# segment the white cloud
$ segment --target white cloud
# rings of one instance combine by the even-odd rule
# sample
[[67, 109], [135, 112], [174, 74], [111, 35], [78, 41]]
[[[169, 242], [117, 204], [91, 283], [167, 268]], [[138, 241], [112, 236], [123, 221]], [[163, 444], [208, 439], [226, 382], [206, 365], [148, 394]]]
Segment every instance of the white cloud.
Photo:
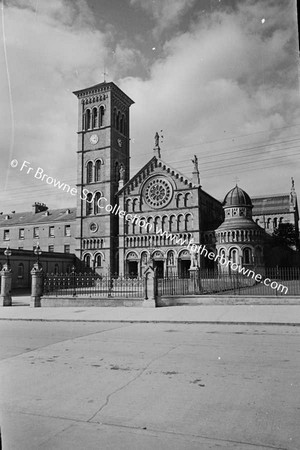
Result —
[[155, 21], [156, 25], [153, 31], [153, 34], [160, 34], [162, 30], [168, 29], [174, 25], [176, 25], [182, 16], [189, 8], [193, 6], [196, 0], [162, 0], [158, 1], [140, 0], [130, 0], [131, 5], [137, 5], [141, 7], [146, 11], [151, 14]]
[[[200, 168], [202, 158], [205, 163], [208, 153], [212, 154], [214, 146], [202, 145], [202, 143], [226, 137], [254, 133], [249, 139], [254, 145], [264, 137], [268, 140], [268, 133], [261, 135], [256, 132], [271, 130], [291, 125], [298, 121], [299, 103], [297, 84], [297, 57], [295, 40], [296, 26], [290, 16], [283, 18], [285, 14], [285, 6], [271, 2], [245, 2], [235, 11], [214, 13], [200, 18], [189, 31], [171, 39], [164, 45], [164, 56], [153, 65], [150, 79], [146, 80], [131, 78], [123, 79], [123, 87], [136, 102], [132, 109], [132, 126], [134, 142], [132, 146], [134, 163], [136, 168], [142, 163], [147, 150], [143, 156], [144, 141], [148, 140], [148, 151], [151, 150], [155, 130], [164, 129], [164, 141], [163, 157], [188, 173], [192, 171], [189, 155], [198, 152]], [[266, 174], [262, 173], [261, 182], [254, 187], [262, 192], [264, 188]], [[252, 160], [258, 161], [265, 156], [263, 151]], [[245, 157], [245, 167], [231, 167], [238, 172], [248, 166]], [[213, 183], [208, 180], [206, 187], [214, 190]], [[274, 171], [270, 170], [269, 178], [274, 180]], [[217, 156], [214, 162], [215, 167], [220, 167]], [[266, 18], [265, 25], [261, 23], [261, 14]], [[223, 143], [224, 148], [231, 144], [226, 139]], [[280, 139], [282, 132], [278, 131], [275, 138]], [[203, 170], [203, 174], [208, 177], [210, 173]], [[187, 162], [182, 162], [186, 156]], [[221, 174], [220, 169], [215, 172]]]

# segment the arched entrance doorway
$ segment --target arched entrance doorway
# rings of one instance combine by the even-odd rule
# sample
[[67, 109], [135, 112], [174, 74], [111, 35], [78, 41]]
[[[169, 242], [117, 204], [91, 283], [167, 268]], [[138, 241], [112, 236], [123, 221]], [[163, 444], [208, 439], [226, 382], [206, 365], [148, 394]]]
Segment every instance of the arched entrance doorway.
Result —
[[178, 259], [178, 276], [181, 278], [189, 278], [190, 275], [189, 270], [191, 263], [191, 258], [190, 254], [188, 250], [184, 250], [180, 252]]
[[163, 278], [164, 276], [164, 261], [165, 259], [163, 253], [160, 251], [155, 251], [152, 256], [153, 262], [153, 266], [155, 270], [156, 268], [156, 274], [157, 278]]
[[126, 275], [130, 277], [130, 278], [134, 278], [138, 277], [138, 264], [139, 260], [138, 256], [135, 252], [131, 252], [127, 254], [126, 259], [126, 268], [125, 266], [126, 271]]

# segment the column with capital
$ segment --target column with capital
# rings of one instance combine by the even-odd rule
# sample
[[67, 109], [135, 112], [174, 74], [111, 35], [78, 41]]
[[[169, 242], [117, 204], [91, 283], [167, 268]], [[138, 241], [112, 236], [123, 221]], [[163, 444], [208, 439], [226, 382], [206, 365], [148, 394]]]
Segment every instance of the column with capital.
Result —
[[11, 290], [12, 280], [12, 271], [10, 265], [9, 257], [11, 256], [11, 251], [9, 247], [7, 247], [7, 248], [4, 252], [5, 257], [6, 255], [7, 260], [2, 269], [0, 273], [1, 277], [1, 292], [0, 296], [1, 300], [1, 306], [12, 306]]

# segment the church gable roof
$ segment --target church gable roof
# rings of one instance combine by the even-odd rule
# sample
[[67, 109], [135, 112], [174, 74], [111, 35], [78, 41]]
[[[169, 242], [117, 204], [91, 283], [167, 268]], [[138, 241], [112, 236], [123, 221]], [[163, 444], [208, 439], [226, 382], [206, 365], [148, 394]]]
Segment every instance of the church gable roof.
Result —
[[191, 182], [192, 181], [176, 169], [173, 168], [168, 164], [155, 156], [154, 156], [119, 190], [118, 195], [124, 192], [128, 195], [138, 186], [147, 178], [152, 174], [156, 173], [155, 169], [160, 168], [162, 172], [176, 179], [180, 182], [184, 184], [188, 188], [192, 188], [197, 187]]

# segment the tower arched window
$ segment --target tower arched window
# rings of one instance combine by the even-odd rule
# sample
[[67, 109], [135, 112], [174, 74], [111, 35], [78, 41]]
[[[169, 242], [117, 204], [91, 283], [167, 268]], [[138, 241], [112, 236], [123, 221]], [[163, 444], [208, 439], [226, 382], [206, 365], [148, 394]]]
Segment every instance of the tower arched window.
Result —
[[92, 128], [97, 128], [98, 126], [98, 111], [96, 107], [94, 107], [92, 111]]
[[273, 220], [273, 227], [274, 229], [277, 228], [278, 224], [278, 219], [275, 217]]
[[101, 107], [100, 105], [99, 114], [99, 123], [100, 127], [102, 127], [104, 123], [104, 117], [105, 109], [103, 105]]
[[85, 115], [85, 129], [87, 130], [91, 128], [91, 113], [90, 109], [87, 109]]
[[87, 170], [86, 168], [87, 172], [87, 183], [91, 183], [93, 180], [93, 165], [92, 161], [89, 161], [87, 164]]
[[95, 180], [96, 182], [100, 181], [101, 177], [101, 160], [97, 160], [95, 164]]
[[93, 211], [93, 196], [90, 192], [87, 196], [86, 201], [86, 215], [91, 215]]
[[100, 207], [100, 201], [99, 201], [101, 197], [101, 193], [100, 192], [96, 192], [96, 194], [94, 196], [94, 214], [99, 214], [101, 210]]

